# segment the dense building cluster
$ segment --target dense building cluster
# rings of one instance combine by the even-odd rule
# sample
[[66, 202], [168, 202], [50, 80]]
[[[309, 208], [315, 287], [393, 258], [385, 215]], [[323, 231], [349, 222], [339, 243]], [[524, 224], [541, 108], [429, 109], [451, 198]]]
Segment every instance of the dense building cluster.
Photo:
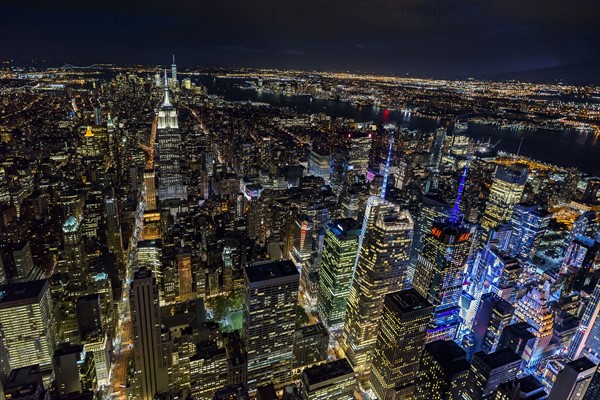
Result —
[[[153, 69], [53, 70], [38, 73], [2, 73], [0, 104], [0, 399], [200, 399], [319, 400], [334, 399], [593, 400], [600, 396], [600, 181], [569, 166], [557, 166], [509, 153], [490, 154], [464, 132], [459, 120], [430, 131], [409, 130], [390, 121], [360, 122], [323, 113], [309, 114], [264, 103], [229, 101], [206, 90], [194, 71], [178, 72], [174, 59], [170, 72]], [[532, 89], [521, 83], [505, 94], [504, 86], [490, 83], [485, 92], [512, 96]], [[324, 77], [359, 85], [377, 95], [367, 80], [341, 74]], [[275, 77], [267, 73], [250, 82], [251, 89], [275, 87]], [[310, 90], [306, 81], [279, 79], [280, 85]], [[457, 88], [458, 83], [427, 81], [432, 88]], [[483, 88], [483, 83], [471, 82], [471, 88]], [[38, 80], [38, 85], [17, 85]]]

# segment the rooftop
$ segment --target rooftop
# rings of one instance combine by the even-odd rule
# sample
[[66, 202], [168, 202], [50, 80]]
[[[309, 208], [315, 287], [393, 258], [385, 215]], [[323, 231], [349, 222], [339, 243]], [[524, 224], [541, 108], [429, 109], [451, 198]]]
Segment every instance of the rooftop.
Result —
[[440, 364], [444, 371], [450, 375], [454, 375], [456, 373], [470, 369], [470, 364], [466, 359], [466, 352], [453, 341], [437, 340], [426, 345], [425, 350]]
[[308, 368], [303, 371], [303, 377], [305, 377], [306, 381], [309, 385], [313, 385], [335, 378], [350, 374], [355, 374], [347, 359], [342, 359], [323, 364], [318, 365]]
[[9, 377], [7, 381], [4, 385], [4, 390], [14, 388], [20, 386], [36, 386], [42, 384], [40, 369], [38, 364], [28, 366], [12, 370]]
[[300, 337], [305, 337], [319, 335], [323, 335], [327, 336], [328, 334], [327, 330], [323, 324], [321, 323], [311, 325], [307, 326], [296, 329], [297, 335]]
[[525, 322], [519, 322], [517, 323], [511, 324], [506, 326], [505, 329], [510, 331], [515, 335], [521, 338], [526, 339], [530, 339], [536, 336], [534, 334], [529, 331], [532, 327], [531, 325]]
[[0, 308], [14, 306], [18, 303], [22, 302], [33, 303], [37, 302], [39, 298], [43, 295], [45, 289], [48, 285], [46, 279], [42, 280], [30, 281], [16, 283], [0, 286]]
[[62, 228], [65, 233], [69, 233], [76, 232], [78, 228], [78, 223], [74, 216], [70, 216], [67, 220], [63, 225]]
[[416, 311], [424, 308], [431, 307], [430, 303], [414, 289], [407, 289], [409, 290], [400, 291], [386, 295], [396, 306], [401, 312], [406, 313]]
[[281, 261], [270, 261], [252, 264], [247, 266], [245, 269], [247, 275], [250, 282], [256, 282], [279, 278], [296, 275], [300, 275], [293, 263], [289, 260], [283, 260]]
[[499, 368], [516, 362], [521, 360], [520, 356], [512, 351], [508, 349], [502, 350], [487, 354], [483, 352], [476, 353], [475, 358], [478, 358], [486, 365], [491, 369]]
[[352, 238], [360, 235], [362, 226], [359, 222], [352, 218], [346, 218], [342, 219], [337, 219], [327, 226], [336, 236], [343, 236], [347, 238]]
[[567, 365], [579, 373], [585, 371], [595, 368], [597, 366], [591, 361], [586, 357], [582, 357], [578, 359], [570, 362]]
[[278, 399], [275, 388], [272, 384], [268, 384], [268, 385], [258, 387], [257, 390], [257, 399], [264, 400], [278, 400]]

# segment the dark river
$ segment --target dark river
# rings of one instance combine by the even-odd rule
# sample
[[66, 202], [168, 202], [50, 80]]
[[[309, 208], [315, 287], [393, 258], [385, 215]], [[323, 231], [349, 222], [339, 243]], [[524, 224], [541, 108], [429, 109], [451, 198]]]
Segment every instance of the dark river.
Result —
[[[516, 131], [504, 130], [494, 127], [469, 124], [468, 135], [474, 138], [485, 141], [491, 138], [491, 143], [501, 142], [497, 145], [498, 150], [516, 153], [522, 137], [521, 154], [540, 161], [547, 162], [561, 166], [576, 167], [586, 174], [600, 175], [600, 137], [594, 135], [573, 130], [555, 131], [540, 130]], [[277, 106], [288, 107], [302, 113], [324, 113], [333, 117], [352, 118], [358, 122], [373, 121], [382, 121], [395, 122], [404, 127], [424, 131], [431, 131], [447, 122], [416, 116], [398, 111], [387, 111], [382, 108], [367, 106], [357, 107], [347, 102], [316, 99], [311, 100], [309, 96], [289, 96], [266, 93], [253, 90], [245, 90], [238, 87], [244, 81], [235, 79], [214, 79], [203, 76], [192, 80], [199, 81], [207, 87], [209, 94], [215, 94], [231, 101], [249, 101], [264, 102]]]

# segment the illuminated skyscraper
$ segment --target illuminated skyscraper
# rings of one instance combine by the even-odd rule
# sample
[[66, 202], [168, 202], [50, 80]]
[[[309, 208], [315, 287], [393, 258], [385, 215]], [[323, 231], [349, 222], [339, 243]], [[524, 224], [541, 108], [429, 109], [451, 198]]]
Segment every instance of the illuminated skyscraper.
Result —
[[87, 126], [85, 131], [82, 145], [80, 150], [83, 157], [90, 158], [98, 157], [101, 153], [99, 142], [99, 140], [93, 132], [90, 126]]
[[277, 386], [281, 386], [292, 379], [293, 346], [295, 331], [296, 308], [298, 300], [299, 274], [292, 262], [287, 261], [274, 261], [251, 264], [244, 269], [245, 281], [246, 301], [244, 313], [244, 337], [247, 344], [248, 386], [250, 392], [255, 392], [258, 387], [271, 383]]
[[536, 343], [530, 363], [530, 365], [539, 359], [545, 349], [549, 344], [552, 337], [554, 321], [554, 315], [551, 307], [548, 303], [550, 300], [550, 285], [547, 281], [542, 288], [534, 288], [518, 301], [515, 309], [514, 318], [517, 321], [526, 322], [532, 326], [532, 332], [536, 337]]
[[431, 168], [435, 171], [439, 171], [443, 154], [444, 142], [447, 133], [445, 128], [438, 128], [435, 133], [434, 141], [429, 164]]
[[571, 229], [569, 237], [567, 242], [569, 243], [573, 240], [578, 236], [582, 236], [587, 237], [593, 239], [598, 239], [598, 235], [600, 232], [600, 211], [590, 210], [583, 213], [576, 218]]
[[464, 389], [470, 368], [470, 364], [466, 359], [466, 353], [453, 341], [435, 341], [425, 345], [420, 362], [419, 371], [414, 395], [416, 400], [459, 400], [461, 394]]
[[37, 280], [0, 286], [0, 375], [7, 377], [11, 370], [35, 364], [39, 364], [42, 370], [50, 370], [57, 339], [56, 334], [56, 324], [48, 280]]
[[437, 340], [453, 340], [460, 321], [459, 313], [460, 313], [459, 301], [462, 290], [463, 272], [471, 245], [471, 231], [468, 225], [448, 221], [442, 222], [435, 222], [426, 238], [422, 253], [419, 256], [412, 286], [434, 306], [434, 315], [428, 327], [427, 343]]
[[522, 362], [521, 358], [516, 354], [509, 350], [503, 350], [488, 354], [481, 352], [476, 353], [471, 366], [471, 370], [469, 374], [463, 395], [463, 400], [476, 400], [489, 399], [501, 384], [514, 380], [520, 371]]
[[302, 385], [300, 392], [302, 400], [328, 400], [332, 399], [341, 400], [350, 400], [354, 399], [354, 390], [356, 386], [356, 380], [354, 376], [354, 372], [346, 359], [341, 359], [327, 363], [318, 365], [304, 369], [301, 378]]
[[330, 185], [331, 173], [331, 156], [329, 153], [318, 150], [312, 149], [309, 154], [308, 165], [308, 174], [314, 176], [322, 177], [324, 180], [326, 185]]
[[171, 77], [173, 81], [174, 85], [177, 85], [177, 69], [175, 61], [175, 56], [173, 55], [172, 59], [173, 57], [171, 68]]
[[582, 270], [587, 275], [592, 268], [600, 250], [600, 243], [585, 236], [577, 235], [571, 242], [566, 252], [562, 265], [564, 266], [572, 266]]
[[295, 216], [294, 220], [293, 231], [293, 245], [289, 257], [301, 271], [302, 276], [300, 281], [306, 281], [309, 279], [306, 275], [309, 271], [309, 266], [313, 249], [314, 225], [313, 220], [305, 214]]
[[518, 204], [514, 207], [514, 211], [511, 219], [511, 223], [513, 230], [511, 237], [509, 246], [511, 255], [516, 258], [522, 263], [529, 261], [533, 258], [542, 237], [546, 231], [552, 216], [549, 212], [541, 209], [537, 206]]
[[600, 370], [597, 369], [583, 398], [583, 400], [595, 400], [599, 398], [600, 398]]
[[482, 296], [473, 325], [473, 334], [475, 343], [474, 352], [482, 351], [487, 354], [495, 351], [504, 327], [510, 323], [514, 309], [509, 303], [493, 293], [487, 293]]
[[369, 165], [369, 156], [372, 144], [372, 133], [365, 134], [361, 133], [354, 133], [348, 135], [349, 140], [348, 147], [346, 170], [349, 176], [365, 175]]
[[226, 350], [223, 348], [218, 348], [215, 342], [211, 341], [204, 341], [197, 344], [196, 354], [191, 357], [189, 363], [190, 375], [191, 397], [198, 400], [211, 399], [216, 391], [227, 384], [227, 363]]
[[426, 238], [431, 231], [434, 222], [446, 218], [450, 210], [450, 206], [442, 198], [429, 194], [423, 196], [422, 202], [416, 218], [413, 240], [411, 251], [410, 263], [408, 280], [412, 283], [419, 255], [422, 251]]
[[470, 292], [478, 303], [483, 295], [490, 292], [497, 295], [510, 303], [514, 303], [516, 299], [516, 290], [517, 280], [522, 270], [516, 259], [501, 251], [495, 245], [487, 245], [483, 250], [475, 265], [474, 274], [471, 280]]
[[64, 265], [60, 269], [68, 275], [69, 279], [69, 289], [73, 291], [80, 291], [85, 289], [89, 280], [84, 243], [81, 235], [80, 224], [75, 217], [71, 216], [67, 220], [62, 226], [63, 238], [63, 245], [64, 249], [63, 256]]
[[151, 211], [156, 210], [157, 206], [156, 181], [155, 172], [152, 170], [145, 170], [144, 173], [145, 198], [146, 204], [146, 211]]
[[427, 343], [437, 340], [454, 340], [458, 326], [461, 321], [459, 301], [462, 290], [463, 272], [471, 247], [471, 230], [470, 226], [462, 222], [463, 218], [460, 209], [460, 205], [465, 186], [470, 160], [470, 156], [466, 162], [461, 176], [455, 201], [446, 219], [434, 222], [430, 231], [425, 238], [423, 249], [418, 258], [412, 286], [433, 305], [434, 309], [433, 317], [427, 329]]
[[134, 359], [133, 390], [136, 399], [147, 400], [154, 399], [156, 395], [168, 391], [168, 357], [164, 353], [161, 338], [161, 329], [158, 286], [152, 272], [141, 267], [134, 275], [130, 291], [130, 302], [134, 347], [133, 351]]
[[562, 371], [559, 372], [550, 392], [547, 400], [581, 400], [583, 399], [597, 369], [597, 365], [591, 362], [588, 358], [583, 357], [567, 363]]
[[520, 202], [528, 175], [527, 167], [519, 165], [513, 167], [509, 167], [502, 165], [498, 165], [493, 179], [490, 193], [486, 208], [482, 219], [481, 226], [485, 229], [493, 228], [500, 224], [508, 221], [512, 215], [514, 206]]
[[180, 200], [185, 198], [182, 174], [180, 165], [181, 153], [181, 134], [179, 131], [177, 112], [170, 102], [169, 97], [169, 91], [165, 75], [165, 88], [164, 101], [158, 112], [157, 149], [158, 195], [160, 201], [171, 200]]
[[369, 201], [359, 245], [359, 250], [346, 310], [344, 330], [340, 343], [354, 369], [366, 370], [370, 368], [372, 354], [377, 337], [385, 294], [404, 288], [406, 281], [408, 259], [412, 236], [413, 222], [408, 211], [401, 211], [398, 206], [378, 197], [372, 197]]
[[109, 251], [117, 255], [118, 260], [122, 260], [123, 256], [123, 245], [122, 241], [121, 228], [119, 220], [119, 214], [117, 204], [117, 199], [112, 196], [106, 198], [105, 202], [106, 208], [106, 231]]
[[179, 281], [178, 290], [178, 301], [186, 301], [191, 299], [193, 294], [192, 289], [192, 283], [191, 250], [189, 246], [186, 246], [178, 249], [177, 260], [178, 277]]
[[[581, 321], [569, 348], [568, 357], [572, 360], [578, 359], [585, 347], [598, 354], [600, 350], [597, 346], [600, 345], [600, 340], [594, 339], [594, 335], [600, 335], [600, 330], [595, 326], [600, 326], [600, 321], [598, 317], [600, 310], [600, 281], [594, 289], [585, 310]], [[591, 344], [595, 347], [590, 347]]]
[[326, 326], [331, 330], [341, 329], [344, 323], [347, 301], [350, 291], [354, 266], [356, 259], [361, 226], [356, 220], [350, 218], [335, 221], [327, 226], [326, 230], [322, 255], [319, 281], [318, 308], [321, 319]]
[[385, 298], [381, 322], [374, 353], [370, 381], [379, 400], [388, 400], [409, 398], [414, 390], [414, 383], [418, 369], [422, 350], [425, 343], [426, 327], [431, 317], [432, 307], [426, 300], [413, 289], [388, 294]]

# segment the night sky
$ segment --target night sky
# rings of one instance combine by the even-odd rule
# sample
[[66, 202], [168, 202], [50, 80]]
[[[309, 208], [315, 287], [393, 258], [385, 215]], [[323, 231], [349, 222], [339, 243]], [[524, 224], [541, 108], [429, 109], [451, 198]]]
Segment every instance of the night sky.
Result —
[[506, 0], [502, 1], [364, 0], [196, 0], [192, 1], [164, 0], [101, 0], [39, 1], [1, 0], [0, 5], [0, 59], [21, 61], [46, 60], [50, 65], [108, 63], [170, 64], [171, 54], [175, 53], [179, 67], [192, 66], [273, 67], [403, 74], [413, 76], [455, 78], [504, 76], [521, 71], [547, 69], [577, 76], [581, 80], [598, 81], [600, 58], [600, 0]]

